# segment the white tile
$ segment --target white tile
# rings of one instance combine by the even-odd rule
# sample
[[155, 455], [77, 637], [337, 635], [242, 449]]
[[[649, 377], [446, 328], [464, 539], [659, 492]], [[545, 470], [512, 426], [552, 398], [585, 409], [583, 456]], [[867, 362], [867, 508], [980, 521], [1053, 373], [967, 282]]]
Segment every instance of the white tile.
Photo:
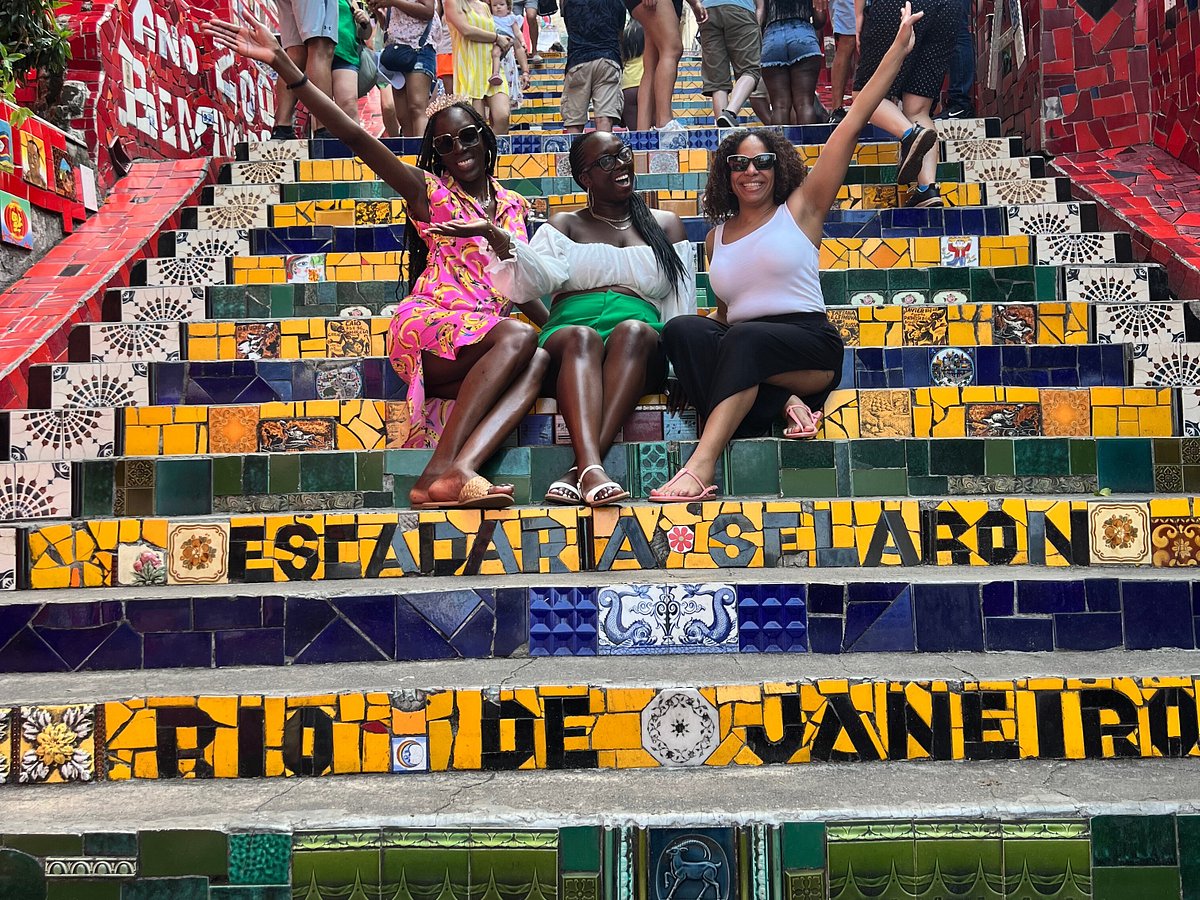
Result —
[[150, 405], [148, 366], [142, 363], [68, 363], [53, 366], [51, 378], [51, 407], [55, 409], [70, 407], [101, 408]]
[[948, 141], [957, 141], [983, 139], [987, 137], [987, 120], [983, 118], [973, 119], [938, 120], [936, 124], [937, 131], [940, 139]]
[[[21, 462], [0, 464], [0, 519], [5, 521], [52, 518], [71, 518], [71, 468], [69, 462]], [[0, 571], [5, 568], [0, 560]]]
[[114, 456], [114, 440], [116, 429], [116, 412], [112, 409], [75, 409], [21, 410], [9, 412], [9, 458], [18, 461], [80, 460], [110, 458]]
[[258, 204], [225, 203], [220, 205], [199, 207], [196, 209], [197, 227], [201, 229], [233, 229], [269, 226], [269, 201]]
[[146, 286], [207, 286], [227, 283], [227, 258], [192, 256], [182, 257], [152, 258], [145, 260]]
[[1150, 346], [1184, 342], [1184, 316], [1182, 304], [1162, 302], [1135, 304], [1103, 304], [1095, 306], [1095, 339], [1097, 343], [1124, 343], [1130, 345], [1134, 360], [1147, 356]]
[[1136, 303], [1151, 303], [1148, 269], [1142, 266], [1068, 266], [1064, 268], [1065, 301], [1104, 304]]
[[175, 286], [155, 286], [127, 288], [122, 289], [120, 295], [120, 318], [126, 322], [177, 322], [206, 319], [205, 293], [203, 287]]
[[961, 159], [965, 181], [1007, 181], [1017, 179], [1029, 180], [1033, 178], [1032, 164], [1029, 157], [1010, 158], [1006, 156], [1002, 158], [982, 159]]
[[1147, 503], [1105, 503], [1092, 503], [1088, 505], [1090, 552], [1092, 564], [1144, 565], [1150, 563], [1149, 508]]
[[1133, 370], [1133, 386], [1178, 387], [1200, 387], [1200, 343], [1176, 343], [1152, 343], [1145, 346], [1144, 352], [1134, 359]]
[[297, 161], [310, 159], [309, 144], [304, 140], [289, 140], [285, 141], [273, 140], [274, 141], [250, 142], [247, 148], [247, 157], [249, 161]]
[[979, 240], [977, 236], [967, 235], [963, 236], [945, 236], [940, 238], [941, 263], [943, 267], [954, 268], [975, 267], [979, 265]]
[[[0, 591], [6, 591], [17, 590], [17, 563], [18, 545], [17, 530], [13, 528], [0, 528]], [[3, 719], [0, 713], [0, 733], [3, 729]], [[3, 736], [0, 734], [0, 743], [3, 743]], [[4, 781], [0, 772], [0, 784]]]
[[280, 202], [280, 188], [276, 185], [217, 184], [211, 187], [214, 206], [219, 205], [261, 206]]
[[[1018, 205], [1051, 204], [1059, 202], [1059, 191], [1057, 179], [1048, 178], [1036, 179], [1023, 176], [1007, 179], [994, 177], [1004, 172], [988, 172], [989, 178], [979, 177], [984, 183], [984, 199], [987, 205]], [[977, 180], [970, 175], [966, 175], [967, 180]]]
[[179, 360], [181, 355], [180, 329], [178, 324], [167, 322], [125, 322], [113, 324], [88, 324], [90, 358], [92, 362], [114, 362], [135, 361], [139, 362]]
[[1094, 232], [1096, 233], [1052, 235], [1038, 237], [1035, 242], [1036, 265], [1062, 265], [1109, 264], [1119, 262], [1116, 246], [1116, 234], [1109, 232]]
[[715, 707], [696, 689], [667, 688], [659, 691], [641, 712], [641, 731], [643, 748], [665, 767], [689, 767], [702, 765], [715, 750], [720, 742], [719, 716]]
[[258, 161], [234, 162], [229, 164], [230, 185], [273, 185], [296, 182], [296, 164], [288, 159], [278, 161]]
[[731, 585], [720, 583], [648, 585], [615, 585], [600, 589], [597, 599], [599, 614], [598, 650], [601, 655], [616, 655], [736, 652], [738, 648], [736, 593]]
[[999, 159], [1006, 159], [1012, 157], [1013, 142], [1008, 138], [977, 138], [966, 140], [946, 140], [943, 144], [945, 160], [950, 162], [957, 161], [977, 161]]
[[174, 257], [226, 257], [238, 255], [248, 255], [252, 253], [249, 237], [249, 231], [245, 229], [196, 229], [174, 231], [175, 241]]
[[1017, 205], [1009, 206], [1007, 210], [1008, 234], [1013, 235], [1021, 234], [1030, 235], [1044, 235], [1077, 233], [1082, 230], [1080, 203], [1064, 203]]

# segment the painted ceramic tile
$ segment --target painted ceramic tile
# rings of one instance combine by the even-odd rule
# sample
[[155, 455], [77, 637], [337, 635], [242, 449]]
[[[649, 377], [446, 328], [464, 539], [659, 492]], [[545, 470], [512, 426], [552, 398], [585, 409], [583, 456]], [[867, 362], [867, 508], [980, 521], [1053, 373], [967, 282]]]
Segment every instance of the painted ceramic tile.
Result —
[[0, 465], [0, 520], [64, 517], [71, 516], [71, 468], [68, 462], [20, 462]]
[[934, 293], [932, 300], [933, 304], [950, 305], [956, 305], [969, 303], [969, 296], [963, 291], [948, 290]]
[[1049, 437], [1087, 437], [1092, 435], [1092, 410], [1090, 396], [1087, 391], [1043, 389], [1038, 393], [1042, 411], [1042, 435]]
[[53, 408], [75, 407], [96, 408], [138, 406], [150, 405], [149, 388], [149, 369], [145, 363], [80, 363], [53, 366], [51, 377], [51, 404]]
[[979, 242], [976, 236], [951, 236], [940, 238], [941, 252], [941, 265], [951, 268], [974, 267], [979, 265]]
[[242, 454], [259, 452], [258, 434], [259, 416], [257, 407], [214, 407], [208, 409], [208, 434], [210, 451], [215, 454]]
[[1069, 266], [1064, 268], [1065, 298], [1067, 302], [1105, 303], [1109, 304], [1128, 303], [1146, 303], [1151, 301], [1149, 272], [1145, 266]]
[[859, 418], [860, 433], [862, 437], [903, 437], [912, 435], [912, 418], [911, 395], [908, 390], [863, 390], [858, 392]]
[[334, 449], [334, 421], [326, 419], [267, 419], [258, 423], [258, 449], [262, 452], [316, 451]]
[[300, 161], [310, 159], [309, 148], [307, 141], [283, 141], [273, 140], [250, 142], [247, 147], [247, 159], [251, 161]]
[[1200, 565], [1200, 519], [1193, 517], [1174, 517], [1170, 518], [1154, 518], [1150, 520], [1152, 556], [1153, 565], [1161, 568], [1194, 567]]
[[354, 364], [324, 363], [318, 364], [315, 372], [317, 395], [319, 399], [353, 399], [362, 397], [363, 381], [360, 367]]
[[926, 308], [905, 309], [902, 314], [902, 323], [904, 335], [904, 345], [909, 346], [932, 346], [945, 345], [948, 341], [948, 314], [945, 308], [933, 306]]
[[47, 173], [48, 165], [47, 155], [44, 141], [26, 131], [20, 131], [19, 135], [21, 143], [22, 171], [23, 179], [32, 186], [50, 190], [50, 184]]
[[142, 586], [165, 585], [167, 581], [167, 568], [166, 555], [163, 549], [144, 542], [118, 545], [116, 583], [122, 586]]
[[0, 786], [9, 783], [13, 777], [11, 757], [12, 711], [6, 708], [0, 708]]
[[115, 410], [71, 408], [65, 409], [16, 411], [9, 413], [9, 458], [18, 461], [76, 460], [110, 458], [114, 455]]
[[1094, 564], [1108, 564], [1141, 565], [1150, 563], [1150, 525], [1149, 506], [1145, 503], [1092, 503], [1088, 506], [1091, 559]]
[[229, 163], [230, 185], [273, 185], [296, 181], [295, 166], [290, 160], [258, 160], [245, 162]]
[[1041, 235], [1058, 235], [1082, 231], [1080, 205], [1076, 203], [1014, 205], [1007, 208], [1008, 234]]
[[278, 322], [237, 323], [234, 331], [237, 359], [261, 360], [279, 358], [280, 354], [281, 328]]
[[1036, 265], [1066, 265], [1106, 264], [1118, 262], [1114, 237], [1113, 233], [1085, 233], [1041, 236], [1036, 241]]
[[1165, 302], [1102, 304], [1095, 307], [1095, 332], [1097, 343], [1124, 343], [1130, 345], [1134, 359], [1145, 356], [1150, 346], [1183, 342], [1185, 336], [1184, 309], [1182, 304]]
[[944, 142], [944, 160], [949, 161], [964, 161], [968, 160], [978, 162], [1010, 158], [1011, 144], [1008, 138], [975, 138], [967, 140], [948, 140]]
[[1036, 311], [1033, 306], [1013, 304], [997, 305], [993, 308], [993, 344], [1035, 344], [1037, 331]]
[[224, 522], [200, 525], [175, 525], [169, 530], [167, 548], [167, 582], [173, 584], [212, 584], [225, 582], [228, 570], [229, 528]]
[[[16, 573], [18, 560], [19, 534], [15, 528], [0, 528], [0, 591], [15, 590], [17, 586], [17, 577]], [[3, 738], [0, 736], [0, 745], [3, 745]], [[0, 778], [0, 784], [4, 780]]]
[[391, 738], [392, 771], [396, 773], [419, 772], [427, 772], [429, 767], [428, 756], [428, 738], [424, 735], [405, 735]]
[[1041, 406], [1035, 403], [966, 404], [966, 423], [968, 436], [981, 437], [1022, 437], [1037, 436], [1041, 434]]
[[1192, 387], [1180, 389], [1182, 420], [1182, 436], [1193, 438], [1200, 437], [1200, 388]]
[[327, 347], [327, 356], [335, 358], [365, 357], [371, 355], [371, 323], [360, 319], [348, 319], [344, 320], [331, 320], [326, 324]]
[[1035, 179], [1025, 175], [1015, 174], [1020, 163], [1028, 161], [1015, 159], [984, 163], [978, 175], [972, 175], [969, 171], [973, 166], [969, 163], [964, 163], [964, 176], [969, 180], [983, 180], [986, 199], [989, 204], [1018, 205], [1053, 203], [1059, 201], [1059, 189], [1056, 179]]
[[145, 282], [147, 286], [206, 286], [226, 284], [226, 260], [222, 258], [192, 256], [190, 257], [174, 257], [152, 258], [145, 260]]
[[180, 257], [194, 256], [209, 257], [226, 257], [238, 255], [249, 255], [251, 251], [248, 231], [244, 229], [197, 229], [174, 231], [175, 251], [173, 256]]
[[680, 829], [651, 829], [648, 842], [647, 881], [650, 889], [647, 900], [700, 900], [711, 897], [727, 900], [738, 900], [738, 868], [733, 828], [728, 828]]
[[89, 325], [88, 343], [92, 362], [105, 362], [128, 361], [132, 362], [171, 361], [180, 359], [180, 330], [174, 323], [160, 322], [125, 322], [116, 324], [103, 325], [95, 324]]
[[46, 857], [44, 861], [46, 875], [52, 878], [76, 878], [133, 880], [137, 875], [138, 860], [136, 856], [128, 857], [92, 856], [90, 857]]
[[918, 291], [907, 291], [894, 292], [891, 298], [891, 305], [908, 306], [922, 305], [928, 302], [926, 295]]
[[221, 205], [198, 207], [196, 211], [196, 226], [201, 229], [246, 229], [258, 227], [268, 227], [270, 223], [269, 216], [270, 205], [266, 204], [247, 204], [230, 202]]
[[206, 310], [204, 289], [199, 287], [140, 287], [122, 289], [120, 293], [121, 319], [126, 322], [177, 322], [206, 318]]
[[321, 282], [325, 280], [325, 254], [299, 254], [285, 257], [284, 262], [287, 283], [310, 283]]
[[964, 141], [987, 138], [987, 120], [980, 118], [972, 119], [948, 120], [938, 120], [937, 125], [937, 130], [940, 139], [950, 141]]
[[702, 583], [662, 585], [616, 585], [600, 589], [597, 597], [599, 609], [599, 651], [601, 655], [631, 655], [638, 654], [736, 652], [738, 648], [736, 597], [733, 587], [727, 584]]
[[1200, 385], [1200, 343], [1150, 343], [1133, 361], [1133, 386], [1169, 386], [1186, 387]]
[[973, 353], [969, 349], [947, 348], [932, 353], [930, 360], [930, 378], [933, 385], [962, 387], [975, 383], [975, 365]]
[[18, 768], [16, 781], [26, 784], [80, 782], [92, 781], [95, 776], [95, 709], [91, 706], [25, 706], [20, 708], [17, 757], [13, 761]]
[[642, 747], [664, 767], [689, 767], [702, 765], [717, 747], [720, 739], [719, 719], [716, 708], [697, 689], [661, 689], [641, 712]]
[[850, 294], [850, 302], [852, 306], [881, 306], [886, 304], [886, 299], [883, 294], [876, 292], [859, 292]]
[[3, 242], [27, 249], [33, 249], [35, 238], [31, 206], [29, 201], [24, 198], [0, 191], [0, 238]]

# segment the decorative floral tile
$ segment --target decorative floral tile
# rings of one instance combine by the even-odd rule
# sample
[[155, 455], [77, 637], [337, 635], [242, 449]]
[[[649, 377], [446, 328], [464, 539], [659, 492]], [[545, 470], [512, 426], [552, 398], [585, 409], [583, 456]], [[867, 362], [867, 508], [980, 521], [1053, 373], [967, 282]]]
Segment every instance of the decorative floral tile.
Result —
[[1105, 264], [1118, 262], [1114, 234], [1094, 232], [1092, 233], [1050, 235], [1037, 238], [1035, 244], [1037, 265], [1061, 265], [1065, 266], [1095, 264]]
[[1150, 563], [1150, 528], [1149, 505], [1145, 503], [1092, 503], [1088, 506], [1091, 559], [1093, 564], [1107, 564], [1141, 565]]
[[190, 256], [188, 257], [173, 257], [153, 258], [145, 260], [145, 282], [147, 286], [208, 286], [226, 284], [226, 258]]
[[1019, 205], [1009, 206], [1007, 210], [1008, 234], [1013, 235], [1019, 234], [1032, 235], [1058, 235], [1082, 231], [1080, 203]]
[[116, 427], [116, 415], [113, 409], [70, 408], [66, 409], [16, 411], [9, 413], [9, 458], [18, 461], [43, 461], [111, 458], [114, 454], [114, 438]]
[[198, 287], [159, 287], [123, 288], [120, 293], [121, 320], [127, 322], [180, 322], [206, 318], [205, 289]]
[[[632, 655], [639, 654], [736, 652], [738, 648], [738, 633], [735, 589], [731, 585], [715, 583], [647, 585], [617, 585], [601, 588], [597, 596], [599, 611], [599, 654], [604, 655]], [[688, 535], [680, 534], [673, 539], [680, 546], [671, 548], [686, 552], [693, 541]]]
[[118, 545], [116, 583], [121, 586], [147, 586], [167, 584], [167, 566], [165, 550], [145, 542]]
[[973, 119], [941, 120], [937, 121], [937, 130], [940, 139], [947, 141], [964, 141], [987, 138], [987, 120], [982, 118]]
[[257, 160], [244, 162], [228, 163], [229, 183], [235, 185], [274, 185], [296, 181], [295, 164], [290, 160]]
[[210, 452], [216, 454], [242, 454], [259, 452], [257, 431], [259, 422], [258, 407], [214, 407], [208, 409], [208, 440]]
[[1049, 437], [1090, 437], [1092, 433], [1092, 412], [1090, 395], [1087, 391], [1063, 389], [1042, 389], [1039, 394], [1042, 413], [1042, 435]]
[[963, 291], [953, 290], [934, 292], [933, 299], [933, 303], [941, 305], [952, 305], [965, 304], [969, 302], [969, 295]]
[[1184, 312], [1182, 304], [1163, 302], [1147, 302], [1095, 306], [1095, 335], [1098, 343], [1122, 343], [1130, 345], [1135, 360], [1146, 355], [1150, 346], [1184, 342], [1185, 335]]
[[1144, 347], [1133, 363], [1133, 386], [1158, 386], [1191, 387], [1200, 385], [1200, 343], [1151, 343]]
[[50, 404], [52, 408], [79, 407], [98, 409], [110, 407], [143, 406], [150, 405], [148, 364], [135, 362], [131, 363], [79, 363], [52, 366]]
[[174, 231], [175, 248], [173, 256], [178, 257], [198, 256], [205, 257], [224, 257], [252, 254], [248, 231], [244, 229], [196, 229]]
[[325, 254], [300, 254], [285, 257], [284, 262], [286, 281], [290, 283], [313, 283], [325, 281]]
[[882, 306], [886, 304], [886, 298], [882, 293], [874, 292], [858, 292], [850, 294], [850, 302], [852, 306]]
[[719, 745], [719, 722], [716, 708], [695, 689], [662, 689], [641, 712], [642, 747], [664, 767], [685, 767], [702, 765]]
[[906, 290], [893, 293], [890, 301], [892, 305], [907, 306], [923, 305], [928, 303], [927, 297], [924, 293], [917, 291]]
[[[1006, 182], [1014, 180], [1033, 180], [1030, 160], [1026, 157], [1009, 158], [969, 159], [962, 160], [965, 182], [986, 182], [990, 188], [990, 182]], [[989, 191], [986, 196], [987, 202], [994, 206], [999, 202]], [[1006, 201], [1010, 202], [1037, 202], [1035, 201]]]
[[1172, 517], [1150, 519], [1152, 558], [1153, 566], [1170, 568], [1185, 567], [1195, 567], [1200, 565], [1200, 519], [1193, 517]]
[[19, 462], [0, 465], [0, 520], [14, 520], [40, 518], [70, 517], [72, 509], [71, 465], [64, 461], [51, 462]]
[[20, 708], [17, 762], [19, 768], [17, 781], [24, 784], [80, 782], [92, 781], [95, 775], [95, 708], [91, 706], [26, 706]]
[[[1059, 189], [1056, 179], [1033, 179], [1027, 175], [1009, 174], [1015, 165], [1026, 161], [1020, 160], [1004, 160], [994, 164], [982, 173], [993, 177], [985, 179], [984, 192], [987, 202], [994, 205], [1017, 205], [1052, 203], [1059, 201]], [[968, 171], [973, 167], [968, 163], [964, 163], [964, 176], [969, 182], [977, 179]]]
[[941, 262], [944, 267], [954, 268], [974, 267], [979, 265], [979, 242], [976, 236], [949, 236], [940, 238], [941, 254]]
[[167, 546], [167, 582], [173, 584], [209, 584], [224, 583], [228, 573], [229, 529], [227, 523], [214, 524], [176, 525], [169, 530]]

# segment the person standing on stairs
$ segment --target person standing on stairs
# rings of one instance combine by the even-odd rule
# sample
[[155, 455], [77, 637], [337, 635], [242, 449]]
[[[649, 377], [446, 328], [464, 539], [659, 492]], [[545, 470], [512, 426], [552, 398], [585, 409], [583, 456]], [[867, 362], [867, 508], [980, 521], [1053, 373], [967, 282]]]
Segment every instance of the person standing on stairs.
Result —
[[830, 124], [837, 125], [846, 114], [845, 96], [857, 48], [857, 32], [854, 0], [831, 0], [831, 7], [835, 55], [830, 71], [831, 96], [833, 108], [829, 118]]
[[821, 406], [840, 380], [844, 347], [838, 330], [828, 321], [819, 279], [819, 256], [824, 223], [844, 181], [861, 130], [885, 96], [914, 44], [913, 25], [922, 18], [904, 3], [893, 43], [844, 119], [833, 132], [810, 172], [795, 149], [777, 130], [737, 131], [724, 139], [714, 153], [703, 203], [706, 216], [718, 225], [706, 236], [711, 292], [718, 308], [714, 316], [680, 316], [665, 325], [664, 343], [686, 397], [696, 406], [701, 429], [698, 445], [686, 465], [649, 497], [659, 502], [691, 502], [715, 498], [718, 490], [712, 481], [718, 459], [731, 438], [764, 435], [782, 412], [789, 421], [785, 438], [808, 438], [817, 435]]
[[820, 105], [815, 93], [824, 57], [819, 34], [826, 22], [828, 14], [828, 0], [766, 0], [763, 15], [764, 28], [762, 57], [763, 75], [770, 98], [775, 125], [800, 125], [815, 124], [821, 117], [817, 111]]
[[[630, 494], [603, 469], [602, 460], [642, 395], [663, 389], [667, 364], [658, 338], [664, 322], [696, 310], [694, 249], [677, 214], [650, 209], [636, 193], [632, 148], [610, 133], [593, 131], [574, 142], [569, 153], [574, 180], [589, 194], [586, 210], [554, 214], [527, 245], [516, 245], [514, 259], [493, 266], [498, 287], [524, 306], [530, 317], [544, 322], [539, 341], [551, 357], [550, 384], [570, 433], [576, 464], [549, 487], [546, 502], [596, 507], [619, 503]], [[547, 319], [542, 307], [538, 297], [554, 294]]]
[[[764, 0], [702, 0], [709, 17], [699, 27], [702, 61], [702, 93], [711, 97], [715, 124], [719, 128], [737, 128], [739, 112], [760, 81], [761, 69], [762, 34], [760, 28]], [[734, 79], [730, 86], [730, 68]]]
[[388, 80], [395, 99], [396, 112], [403, 136], [414, 137], [424, 133], [427, 108], [436, 71], [436, 37], [442, 28], [434, 7], [434, 0], [372, 0], [372, 4], [381, 18], [386, 29], [385, 46], [379, 61], [381, 71]]
[[[685, 127], [674, 118], [673, 100], [683, 46], [680, 22], [683, 12], [683, 0], [624, 0], [627, 11], [643, 26], [645, 33], [644, 72], [639, 88], [637, 130], [681, 130]], [[700, 0], [687, 0], [701, 25], [707, 18], [707, 13]]]
[[[391, 326], [393, 367], [407, 383], [408, 433], [404, 447], [436, 445], [430, 461], [409, 493], [413, 508], [500, 508], [513, 504], [512, 486], [493, 485], [477, 471], [531, 408], [547, 369], [548, 355], [537, 347], [537, 334], [531, 326], [508, 316], [510, 302], [495, 289], [487, 267], [495, 260], [511, 257], [515, 243], [527, 241], [528, 202], [500, 185], [493, 174], [498, 153], [496, 138], [473, 105], [459, 98], [442, 98], [432, 106], [416, 168], [407, 164], [347, 116], [303, 75], [263, 24], [247, 17], [245, 26], [211, 19], [203, 27], [218, 45], [270, 66], [349, 149], [405, 200], [407, 213], [406, 237], [411, 293], [399, 305]], [[455, 400], [443, 423], [427, 416], [426, 397]]]
[[596, 130], [610, 132], [621, 119], [623, 108], [621, 50], [621, 42], [626, 16], [622, 0], [562, 0], [561, 11], [567, 34], [567, 53], [561, 102], [561, 112], [564, 130], [569, 133], [581, 133], [589, 120], [589, 104], [592, 108]]
[[[278, 5], [279, 27], [284, 51], [292, 63], [304, 73], [311, 83], [328, 97], [333, 97], [332, 72], [339, 23], [338, 0], [280, 0]], [[281, 80], [277, 80], [275, 87], [275, 114], [271, 138], [287, 140], [296, 138], [294, 120], [298, 96]], [[314, 137], [324, 137], [322, 122], [313, 115]]]
[[513, 44], [513, 36], [502, 34], [496, 29], [491, 7], [485, 0], [444, 0], [445, 21], [451, 31], [453, 50], [453, 75], [456, 94], [468, 97], [478, 112], [490, 114], [493, 130], [498, 134], [508, 134], [511, 108], [509, 98], [509, 85], [501, 71], [499, 84], [491, 84], [492, 62], [492, 45], [498, 45], [503, 54]]
[[[901, 139], [896, 181], [900, 186], [917, 182], [917, 187], [909, 192], [904, 205], [915, 208], [932, 208], [944, 205], [936, 183], [937, 135], [931, 115], [933, 104], [940, 93], [958, 33], [961, 0], [916, 0], [911, 5], [925, 16], [915, 29], [914, 49], [895, 78], [886, 98], [876, 106], [870, 122]], [[859, 39], [860, 59], [855, 81], [856, 96], [873, 77], [890, 47], [892, 25], [901, 8], [901, 0], [855, 0]], [[890, 97], [901, 98], [898, 106]]]

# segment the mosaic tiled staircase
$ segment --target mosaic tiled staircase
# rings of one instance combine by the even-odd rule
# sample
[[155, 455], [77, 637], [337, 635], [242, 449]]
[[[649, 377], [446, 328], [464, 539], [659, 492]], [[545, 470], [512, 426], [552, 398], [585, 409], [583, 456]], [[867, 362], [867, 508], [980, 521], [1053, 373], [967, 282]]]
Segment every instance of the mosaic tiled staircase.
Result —
[[[75, 327], [66, 360], [29, 369], [28, 409], [2, 412], [5, 487], [0, 513], [0, 671], [0, 900], [402, 900], [406, 898], [693, 898], [708, 895], [700, 869], [714, 872], [716, 898], [1200, 897], [1200, 832], [1187, 758], [1199, 755], [1195, 663], [1200, 595], [1184, 572], [1200, 558], [1200, 323], [1157, 266], [1137, 263], [1126, 234], [1098, 232], [1096, 211], [989, 119], [946, 124], [940, 173], [946, 210], [907, 210], [894, 183], [896, 142], [867, 130], [820, 248], [824, 296], [850, 350], [818, 439], [734, 441], [718, 474], [722, 501], [665, 507], [641, 501], [691, 454], [696, 420], [645, 397], [605, 463], [639, 502], [591, 512], [537, 503], [571, 457], [553, 402], [541, 400], [485, 471], [515, 484], [520, 507], [496, 513], [409, 511], [406, 496], [430, 451], [403, 448], [402, 384], [385, 359], [389, 308], [404, 292], [403, 205], [337, 142], [248, 144], [104, 305], [104, 320]], [[686, 133], [631, 135], [641, 187], [704, 240], [696, 203], [719, 132], [705, 125], [695, 63], [683, 65], [678, 110], [696, 117]], [[560, 70], [551, 62], [503, 143], [499, 176], [544, 213], [582, 203], [566, 168], [567, 137], [552, 132]], [[791, 128], [789, 138], [815, 160], [829, 127]]]

